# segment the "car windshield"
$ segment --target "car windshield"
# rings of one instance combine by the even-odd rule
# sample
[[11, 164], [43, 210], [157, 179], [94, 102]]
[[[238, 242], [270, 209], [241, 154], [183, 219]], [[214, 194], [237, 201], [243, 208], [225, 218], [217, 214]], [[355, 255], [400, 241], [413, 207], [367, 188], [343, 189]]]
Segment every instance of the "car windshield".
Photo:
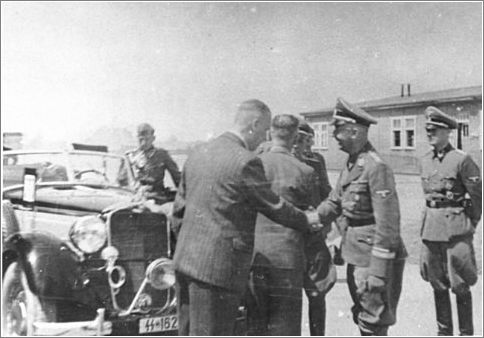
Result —
[[26, 153], [4, 153], [3, 162], [3, 181], [4, 187], [23, 183], [23, 176], [26, 168], [32, 168], [36, 171], [38, 182], [78, 182], [84, 184], [95, 184], [124, 187], [130, 186], [130, 179], [128, 173], [128, 168], [123, 157], [107, 153], [83, 151], [73, 151], [71, 152], [48, 152]]

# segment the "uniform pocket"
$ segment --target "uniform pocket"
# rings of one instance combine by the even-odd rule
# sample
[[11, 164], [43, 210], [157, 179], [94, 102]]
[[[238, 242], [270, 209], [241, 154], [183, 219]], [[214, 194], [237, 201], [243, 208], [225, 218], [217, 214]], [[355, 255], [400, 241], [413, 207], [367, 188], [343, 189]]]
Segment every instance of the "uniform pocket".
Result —
[[368, 181], [358, 181], [350, 183], [348, 190], [350, 197], [350, 201], [354, 202], [355, 206], [354, 210], [359, 211], [371, 211], [371, 199], [368, 185]]
[[362, 226], [354, 228], [353, 228], [356, 234], [356, 238], [358, 242], [362, 242], [367, 244], [372, 245], [374, 240], [375, 226], [373, 225], [368, 225], [366, 226]]
[[464, 212], [464, 208], [460, 207], [453, 208], [447, 208], [445, 218], [446, 216], [447, 227], [450, 237], [453, 237], [468, 234], [472, 234], [476, 231], [470, 220]]

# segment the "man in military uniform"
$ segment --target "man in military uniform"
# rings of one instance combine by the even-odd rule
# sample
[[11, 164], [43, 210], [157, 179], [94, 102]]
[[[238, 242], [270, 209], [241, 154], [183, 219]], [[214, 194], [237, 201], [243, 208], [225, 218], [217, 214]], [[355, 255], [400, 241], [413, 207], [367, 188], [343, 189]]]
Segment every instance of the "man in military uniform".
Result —
[[315, 191], [318, 195], [317, 200], [323, 201], [329, 194], [332, 189], [329, 180], [327, 172], [325, 158], [319, 153], [313, 152], [311, 148], [314, 144], [314, 130], [306, 121], [302, 120], [299, 125], [298, 138], [294, 150], [295, 156], [302, 161], [305, 162], [315, 169], [316, 173], [316, 187]]
[[360, 108], [352, 105], [339, 98], [336, 105], [332, 123], [335, 127], [334, 136], [343, 151], [349, 154], [346, 166], [342, 171], [335, 188], [326, 200], [316, 208], [323, 222], [333, 221], [340, 215], [345, 224], [342, 235], [342, 255], [347, 263], [347, 281], [354, 304], [352, 308], [353, 318], [362, 335], [388, 335], [388, 327], [396, 322], [396, 309], [400, 294], [404, 264], [407, 253], [400, 235], [400, 219], [399, 204], [392, 170], [380, 157], [368, 140], [368, 129], [371, 124], [376, 124], [376, 120]]
[[480, 170], [470, 156], [463, 152], [454, 148], [449, 142], [450, 131], [457, 128], [457, 122], [452, 118], [435, 107], [428, 107], [425, 112], [426, 116], [426, 129], [429, 142], [433, 149], [424, 155], [421, 164], [422, 185], [426, 202], [421, 233], [422, 247], [420, 264], [422, 277], [431, 284], [434, 291], [436, 314], [439, 335], [453, 335], [452, 315], [449, 288], [456, 294], [459, 329], [461, 335], [473, 335], [472, 300], [470, 288], [477, 280], [477, 273], [475, 257], [472, 241], [474, 232], [481, 216], [482, 192]]
[[[178, 186], [180, 179], [180, 172], [177, 165], [166, 150], [154, 147], [153, 143], [155, 139], [154, 130], [152, 126], [146, 123], [142, 123], [137, 128], [137, 135], [139, 146], [136, 150], [127, 153], [128, 158], [133, 169], [138, 186], [138, 192], [142, 198], [153, 199], [160, 204], [166, 201], [166, 190], [164, 184], [165, 170], [168, 170], [175, 185]], [[122, 184], [122, 176], [119, 180]]]
[[[331, 223], [327, 223], [321, 232], [306, 234], [305, 239], [306, 269], [304, 275], [304, 287], [306, 295], [308, 299], [310, 332], [311, 336], [325, 336], [325, 331], [326, 307], [325, 296], [334, 285], [336, 281], [336, 269], [332, 263], [332, 258], [329, 250], [325, 242], [327, 233], [331, 230]], [[313, 144], [314, 131], [305, 120], [299, 122], [299, 130], [296, 144], [293, 150], [294, 155], [301, 161], [314, 169], [313, 195], [312, 200], [314, 204], [313, 207], [317, 207], [329, 194], [332, 188], [329, 182], [325, 161], [323, 156], [318, 153], [312, 152], [311, 147]]]

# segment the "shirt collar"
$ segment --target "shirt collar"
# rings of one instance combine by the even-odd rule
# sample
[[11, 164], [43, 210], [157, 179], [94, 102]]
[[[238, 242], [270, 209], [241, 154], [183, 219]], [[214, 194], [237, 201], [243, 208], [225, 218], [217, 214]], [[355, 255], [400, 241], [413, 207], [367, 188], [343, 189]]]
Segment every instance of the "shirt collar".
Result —
[[246, 149], [250, 149], [249, 148], [247, 143], [239, 132], [234, 130], [229, 130], [228, 133], [230, 133], [236, 136], [241, 140], [243, 144]]
[[273, 145], [270, 150], [270, 152], [285, 153], [291, 155], [293, 154], [286, 148], [281, 146]]

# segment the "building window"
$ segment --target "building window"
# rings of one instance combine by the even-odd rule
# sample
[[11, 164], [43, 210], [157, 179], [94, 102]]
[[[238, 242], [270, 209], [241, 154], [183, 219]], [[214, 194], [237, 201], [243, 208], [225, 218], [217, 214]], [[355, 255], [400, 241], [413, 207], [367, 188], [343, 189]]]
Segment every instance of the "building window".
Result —
[[458, 123], [458, 127], [460, 130], [462, 138], [463, 137], [469, 137], [469, 113], [459, 113], [456, 118], [456, 119]]
[[416, 116], [407, 116], [403, 117], [391, 118], [391, 126], [392, 144], [392, 148], [397, 149], [415, 149], [415, 136]]
[[414, 148], [415, 146], [415, 132], [416, 118], [414, 117], [408, 117], [406, 118], [405, 119], [405, 127], [404, 125], [405, 131], [406, 140], [405, 147], [408, 148]]
[[314, 130], [315, 134], [314, 139], [314, 144], [313, 148], [318, 149], [327, 149], [328, 147], [328, 136], [329, 124], [325, 122], [321, 122], [317, 123], [312, 123], [311, 126]]
[[450, 138], [450, 143], [458, 149], [463, 149], [464, 143], [469, 137], [469, 113], [461, 112], [456, 116], [456, 120], [458, 124], [457, 129], [452, 131]]

